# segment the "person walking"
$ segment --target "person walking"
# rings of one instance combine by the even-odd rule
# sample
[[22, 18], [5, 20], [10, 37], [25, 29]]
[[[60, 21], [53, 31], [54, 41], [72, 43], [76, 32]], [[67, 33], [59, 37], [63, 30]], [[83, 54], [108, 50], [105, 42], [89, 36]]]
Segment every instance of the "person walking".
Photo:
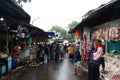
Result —
[[73, 60], [74, 56], [74, 48], [73, 44], [70, 44], [68, 47], [68, 51], [70, 61], [71, 60]]
[[59, 44], [56, 45], [55, 54], [55, 60], [58, 61], [59, 59], [59, 55], [60, 51]]
[[64, 58], [64, 49], [63, 45], [60, 45], [60, 60], [62, 61]]
[[80, 67], [81, 65], [81, 58], [79, 49], [80, 45], [78, 44], [76, 44], [74, 55], [74, 75], [81, 75]]

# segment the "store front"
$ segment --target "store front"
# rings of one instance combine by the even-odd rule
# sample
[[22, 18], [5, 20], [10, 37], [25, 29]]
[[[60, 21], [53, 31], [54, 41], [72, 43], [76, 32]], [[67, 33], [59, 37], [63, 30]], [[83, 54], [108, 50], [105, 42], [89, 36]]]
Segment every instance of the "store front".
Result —
[[[83, 27], [89, 26], [89, 28], [86, 28], [89, 30], [90, 27], [91, 29], [91, 30], [89, 34], [88, 35], [86, 34], [88, 36], [86, 37], [90, 37], [90, 39], [92, 47], [97, 45], [100, 39], [100, 41], [102, 41], [103, 48], [105, 55], [104, 54], [105, 60], [105, 68], [107, 72], [107, 74], [105, 74], [101, 73], [101, 78], [101, 79], [106, 80], [119, 80], [120, 78], [120, 64], [119, 66], [120, 62], [119, 60], [120, 58], [120, 44], [119, 46], [120, 41], [120, 37], [119, 33], [120, 29], [120, 23], [119, 25], [120, 19], [120, 13], [119, 2], [120, 4], [119, 0], [115, 0], [114, 2], [113, 0], [108, 3], [101, 6], [96, 9], [95, 9], [88, 14], [85, 14], [85, 18], [83, 18], [83, 20], [72, 30], [73, 32], [82, 28], [86, 29]], [[85, 33], [89, 32], [87, 30], [87, 32], [84, 29]], [[86, 38], [88, 39], [89, 39], [89, 38]], [[101, 72], [101, 68], [100, 71]]]
[[105, 79], [109, 79], [113, 78], [111, 79], [115, 78], [119, 78], [120, 74], [120, 60], [119, 62], [120, 56], [120, 44], [119, 46], [120, 40], [120, 34], [119, 36], [120, 30], [120, 26], [119, 26], [120, 24], [119, 23], [120, 19], [116, 19], [118, 20], [115, 20], [105, 23], [101, 25], [95, 27], [99, 27], [99, 29], [94, 32], [93, 33], [92, 38], [96, 40], [102, 40], [104, 45], [105, 45], [105, 56], [104, 54], [106, 62], [105, 63], [105, 67], [107, 68], [105, 68], [108, 72], [107, 77], [105, 74], [104, 77]]
[[18, 56], [16, 58], [13, 58], [13, 55], [14, 57], [13, 53], [15, 49], [16, 49], [17, 54], [14, 55], [17, 55], [19, 55], [20, 50], [17, 50], [21, 48], [17, 46], [17, 47], [14, 46], [19, 43], [18, 40], [17, 34], [21, 33], [20, 29], [23, 28], [25, 28], [28, 23], [29, 25], [30, 20], [30, 16], [22, 9], [10, 0], [0, 0], [0, 76], [2, 76], [4, 74], [8, 74], [10, 71], [11, 73], [11, 71], [13, 67], [13, 63], [12, 63], [14, 59], [16, 59], [18, 62]]
[[30, 36], [31, 34], [31, 39], [32, 43], [30, 49], [30, 53], [29, 58], [30, 56], [30, 62], [34, 62], [36, 64], [37, 63], [36, 60], [37, 56], [38, 58], [37, 54], [39, 47], [39, 46], [43, 46], [47, 43], [49, 38], [47, 33], [41, 29], [37, 27], [33, 26], [30, 27], [30, 34], [31, 32]]

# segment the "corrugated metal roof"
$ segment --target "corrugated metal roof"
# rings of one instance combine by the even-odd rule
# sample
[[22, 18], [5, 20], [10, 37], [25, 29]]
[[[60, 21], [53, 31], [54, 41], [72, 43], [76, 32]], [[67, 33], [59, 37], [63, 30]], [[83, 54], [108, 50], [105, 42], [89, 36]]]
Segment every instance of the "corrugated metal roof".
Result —
[[88, 26], [93, 27], [101, 24], [109, 21], [114, 20], [118, 18], [120, 18], [120, 0], [113, 0], [109, 2], [108, 3], [101, 6], [93, 10], [92, 11], [89, 15], [82, 19], [82, 21], [75, 27], [68, 32], [72, 32], [71, 33], [76, 31], [77, 29], [81, 29], [86, 26]]

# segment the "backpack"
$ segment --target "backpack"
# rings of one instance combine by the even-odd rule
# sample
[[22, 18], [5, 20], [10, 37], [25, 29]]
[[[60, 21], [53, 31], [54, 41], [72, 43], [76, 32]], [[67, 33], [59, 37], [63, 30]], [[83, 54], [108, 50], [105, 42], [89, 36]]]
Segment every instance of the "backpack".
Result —
[[90, 54], [89, 60], [91, 61], [95, 60], [93, 58], [93, 51], [90, 51], [89, 55]]

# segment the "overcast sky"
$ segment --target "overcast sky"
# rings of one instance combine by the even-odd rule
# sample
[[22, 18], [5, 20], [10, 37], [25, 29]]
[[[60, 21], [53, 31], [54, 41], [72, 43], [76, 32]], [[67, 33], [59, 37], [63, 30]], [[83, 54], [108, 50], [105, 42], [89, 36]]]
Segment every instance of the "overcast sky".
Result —
[[73, 21], [75, 21], [80, 22], [83, 15], [87, 13], [90, 10], [94, 9], [98, 7], [102, 4], [109, 2], [111, 0], [32, 0], [32, 2], [30, 3], [23, 4], [23, 7], [26, 12], [31, 16], [31, 25], [33, 20], [33, 25], [42, 29], [45, 31], [47, 31], [51, 29], [51, 27], [55, 25], [65, 28]]

